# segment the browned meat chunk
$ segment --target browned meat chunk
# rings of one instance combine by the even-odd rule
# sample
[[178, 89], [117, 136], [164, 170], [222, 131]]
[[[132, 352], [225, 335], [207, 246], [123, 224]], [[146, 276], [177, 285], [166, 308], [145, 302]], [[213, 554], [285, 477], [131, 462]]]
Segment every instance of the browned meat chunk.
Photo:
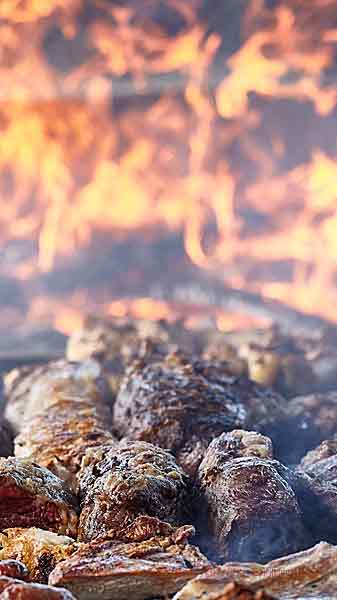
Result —
[[83, 544], [80, 548], [71, 558], [59, 563], [51, 574], [49, 580], [51, 585], [61, 585], [72, 591], [79, 600], [95, 600], [99, 597], [103, 600], [143, 600], [150, 598], [167, 597], [183, 587], [186, 582], [210, 567], [210, 563], [200, 552], [197, 548], [188, 544], [187, 539], [193, 531], [189, 528], [181, 528], [173, 531], [166, 537], [159, 537], [138, 543], [119, 543], [108, 541], [101, 543]]
[[303, 458], [300, 464], [301, 468], [305, 470], [309, 468], [322, 460], [337, 456], [337, 437], [328, 440], [324, 440], [320, 445], [307, 453]]
[[131, 439], [147, 441], [173, 451], [179, 464], [190, 474], [194, 474], [210, 441], [222, 432], [244, 427], [267, 430], [274, 422], [284, 416], [285, 402], [282, 398], [270, 392], [262, 390], [247, 379], [238, 379], [226, 373], [226, 367], [221, 363], [212, 363], [197, 360], [192, 361], [179, 354], [173, 354], [156, 363], [150, 364], [140, 360], [134, 363], [127, 373], [123, 382], [114, 407], [114, 424], [117, 432]]
[[[174, 598], [188, 600], [273, 600], [275, 597], [260, 589], [256, 590], [234, 582], [229, 582], [223, 577], [223, 583], [218, 585], [216, 590], [214, 589], [212, 575], [210, 575], [210, 583], [208, 587], [206, 582], [205, 584], [206, 575], [201, 584], [199, 583], [198, 578], [186, 585], [182, 592], [177, 594]], [[202, 591], [201, 596], [199, 591], [202, 587]]]
[[67, 590], [44, 585], [28, 583], [7, 577], [0, 577], [0, 600], [75, 600], [74, 596]]
[[64, 485], [62, 481], [46, 469], [30, 462], [9, 457], [0, 459], [0, 530], [15, 527], [38, 527], [64, 534], [75, 536], [77, 528], [76, 500]]
[[212, 466], [214, 462], [214, 458], [217, 457], [217, 460], [221, 460], [221, 464], [237, 458], [254, 457], [265, 459], [273, 459], [273, 449], [271, 440], [267, 437], [253, 431], [238, 430], [234, 430], [228, 433], [224, 433], [213, 441], [209, 447], [210, 451], [206, 453], [203, 463], [204, 469], [207, 465], [207, 461], [210, 461]]
[[[178, 525], [184, 522], [186, 515], [187, 496], [189, 483], [188, 478], [178, 466], [170, 453], [145, 442], [126, 442], [114, 447], [102, 447], [89, 451], [84, 459], [79, 476], [79, 493], [81, 500], [81, 512], [79, 526], [79, 540], [89, 541], [108, 533], [111, 538], [124, 539], [127, 535], [132, 538], [132, 532], [137, 532], [138, 540], [140, 535], [140, 523], [137, 517], [144, 516], [155, 517], [172, 525]], [[144, 535], [149, 535], [149, 522], [144, 529]]]
[[[308, 547], [313, 540], [304, 525], [300, 508], [295, 493], [287, 481], [279, 472], [277, 461], [255, 458], [253, 449], [251, 458], [248, 451], [246, 457], [231, 459], [228, 450], [228, 440], [224, 434], [211, 443], [199, 468], [197, 486], [199, 490], [200, 504], [204, 506], [204, 513], [199, 512], [201, 537], [201, 545], [220, 560], [256, 560], [263, 562]], [[262, 443], [261, 447], [264, 454], [267, 445]], [[210, 543], [209, 534], [213, 537]]]
[[[67, 558], [75, 551], [76, 547], [73, 539], [40, 529], [34, 528], [21, 529], [17, 528], [12, 528], [4, 531], [0, 536], [2, 548], [0, 552], [0, 559], [15, 559], [23, 562], [28, 570], [30, 580], [40, 583], [47, 583], [49, 574], [54, 568], [58, 562]], [[1, 572], [1, 563], [0, 561], [0, 574]]]
[[[336, 600], [337, 596], [337, 579], [336, 575], [337, 561], [337, 548], [325, 543], [321, 543], [308, 550], [273, 561], [265, 565], [253, 563], [229, 563], [210, 570], [191, 581], [175, 596], [173, 600], [223, 600], [222, 594], [230, 581], [235, 581], [254, 590], [262, 590], [280, 600]], [[256, 599], [265, 597], [256, 595]]]
[[81, 361], [90, 357], [98, 360], [103, 366], [112, 391], [116, 395], [127, 366], [132, 361], [145, 353], [148, 361], [150, 355], [163, 352], [169, 348], [179, 347], [190, 352], [201, 351], [202, 336], [189, 331], [179, 322], [171, 324], [165, 321], [151, 321], [124, 319], [105, 319], [94, 317], [88, 317], [83, 329], [75, 332], [69, 339], [67, 347], [67, 356], [69, 360]]
[[15, 455], [32, 460], [47, 468], [66, 481], [74, 489], [76, 485], [75, 477], [87, 449], [102, 444], [113, 444], [114, 438], [108, 430], [111, 426], [111, 410], [106, 389], [99, 365], [92, 360], [82, 364], [74, 365], [65, 362], [51, 365], [34, 383], [26, 400], [26, 422], [20, 434], [15, 441]]
[[18, 579], [23, 580], [27, 579], [28, 575], [28, 571], [26, 567], [23, 563], [17, 560], [7, 559], [5, 560], [0, 560], [0, 577], [6, 577]]
[[312, 449], [323, 441], [328, 439], [337, 433], [337, 391], [332, 392], [321, 393], [299, 396], [289, 401], [287, 409], [287, 416], [285, 420], [279, 422], [271, 433], [274, 444], [275, 453], [276, 457], [287, 464], [294, 464], [298, 463], [308, 450]]

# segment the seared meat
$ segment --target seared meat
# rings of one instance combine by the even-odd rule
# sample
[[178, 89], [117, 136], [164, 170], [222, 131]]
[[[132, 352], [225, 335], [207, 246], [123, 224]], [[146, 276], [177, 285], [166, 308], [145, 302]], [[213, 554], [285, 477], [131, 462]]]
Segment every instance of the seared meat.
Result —
[[77, 527], [76, 500], [64, 485], [62, 481], [46, 469], [27, 461], [10, 457], [0, 459], [0, 530], [12, 527], [38, 527], [68, 535], [76, 535]]
[[49, 577], [50, 584], [64, 586], [73, 592], [79, 600], [95, 600], [99, 597], [103, 600], [143, 600], [150, 598], [167, 597], [183, 587], [186, 582], [209, 568], [211, 564], [200, 552], [197, 548], [188, 544], [187, 539], [193, 532], [193, 528], [184, 527], [177, 530], [172, 529], [171, 534], [166, 537], [158, 537], [137, 543], [118, 543], [111, 541], [100, 543], [83, 544], [80, 548], [71, 558], [59, 563]]
[[114, 444], [114, 438], [108, 430], [111, 426], [111, 408], [109, 402], [109, 397], [99, 365], [92, 360], [86, 363], [75, 365], [64, 362], [50, 365], [50, 371], [46, 369], [34, 383], [26, 400], [26, 414], [25, 425], [15, 441], [15, 456], [27, 458], [46, 467], [63, 479], [75, 490], [76, 484], [75, 476], [80, 467], [81, 461], [87, 449], [102, 444]]
[[310, 471], [310, 467], [323, 460], [337, 455], [337, 437], [327, 440], [323, 441], [320, 445], [307, 453], [303, 458], [299, 466], [306, 471], [307, 467]]
[[[182, 591], [175, 596], [176, 599], [193, 600], [273, 600], [274, 597], [261, 589], [257, 590], [234, 582], [228, 582], [224, 577], [223, 579], [222, 586], [220, 583], [214, 590], [212, 574], [210, 574], [210, 583], [208, 587], [206, 581], [207, 575], [203, 578], [201, 585], [197, 578], [185, 586]], [[199, 593], [202, 588], [201, 594]]]
[[115, 395], [118, 391], [121, 380], [124, 375], [126, 367], [136, 358], [146, 354], [148, 362], [151, 355], [161, 354], [171, 348], [179, 347], [190, 352], [197, 352], [201, 350], [202, 344], [202, 338], [201, 334], [192, 333], [185, 328], [181, 322], [171, 324], [165, 321], [151, 321], [124, 319], [105, 319], [89, 316], [83, 329], [75, 332], [69, 339], [67, 347], [67, 356], [69, 360], [81, 361], [88, 358], [95, 358], [102, 364], [111, 389]]
[[[124, 442], [117, 446], [99, 447], [88, 452], [83, 461], [82, 467], [78, 477], [81, 502], [81, 512], [79, 526], [79, 540], [90, 541], [109, 532], [109, 536], [115, 539], [124, 539], [125, 535], [132, 536], [133, 530], [140, 536], [140, 524], [136, 517], [145, 516], [155, 517], [172, 525], [178, 525], [184, 522], [188, 497], [188, 478], [177, 464], [170, 453], [145, 442]], [[148, 536], [149, 523], [143, 533]], [[153, 530], [150, 535], [154, 535]]]
[[[39, 583], [47, 583], [49, 575], [59, 561], [69, 557], [75, 551], [76, 547], [73, 539], [40, 529], [34, 528], [22, 529], [18, 528], [6, 529], [0, 536], [2, 548], [0, 552], [0, 560], [7, 559], [15, 559], [21, 561], [28, 570], [30, 580]], [[2, 574], [1, 569], [1, 561], [0, 564], [0, 574]]]
[[221, 464], [237, 458], [254, 457], [265, 459], [273, 459], [273, 449], [271, 440], [267, 437], [253, 431], [238, 430], [234, 430], [223, 434], [213, 440], [210, 445], [205, 455], [203, 463], [203, 468], [212, 468], [217, 466], [217, 463]]
[[[224, 434], [211, 443], [199, 468], [197, 483], [199, 498], [198, 506], [203, 506], [205, 510], [199, 512], [200, 531], [202, 531], [201, 544], [220, 560], [253, 560], [263, 562], [308, 547], [312, 541], [311, 535], [304, 525], [300, 508], [294, 491], [278, 468], [279, 462], [256, 458], [255, 453], [267, 454], [269, 446], [261, 442], [258, 451], [253, 445], [249, 456], [249, 445], [242, 453], [245, 458], [231, 458], [228, 448], [228, 437]], [[209, 534], [214, 537], [209, 541]]]
[[178, 462], [190, 475], [194, 474], [210, 441], [222, 432], [246, 426], [255, 429], [267, 428], [284, 416], [285, 402], [282, 398], [268, 391], [263, 391], [249, 380], [236, 378], [226, 373], [226, 366], [221, 363], [210, 363], [206, 361], [190, 360], [180, 354], [167, 355], [162, 361], [150, 364], [140, 360], [135, 362], [129, 369], [121, 386], [114, 408], [114, 424], [116, 431], [130, 439], [143, 440], [171, 450], [176, 456]]
[[3, 576], [22, 580], [26, 580], [28, 576], [28, 571], [25, 565], [17, 560], [7, 559], [9, 560], [0, 560], [0, 577], [4, 577]]
[[67, 590], [38, 584], [26, 583], [22, 581], [3, 576], [4, 577], [0, 577], [0, 600], [75, 600], [74, 596]]
[[[210, 570], [191, 581], [175, 596], [173, 600], [224, 600], [222, 595], [229, 581], [235, 581], [244, 586], [257, 590], [263, 590], [280, 600], [310, 600], [337, 600], [337, 579], [336, 575], [337, 563], [337, 548], [325, 543], [321, 543], [308, 550], [273, 561], [265, 565], [253, 563], [229, 563]], [[256, 599], [261, 598], [256, 594]], [[248, 594], [247, 598], [252, 598]]]
[[279, 422], [271, 433], [274, 444], [275, 454], [281, 461], [290, 464], [294, 464], [298, 463], [308, 450], [312, 449], [323, 441], [328, 439], [337, 433], [337, 391], [332, 392], [321, 393], [299, 396], [289, 401], [287, 409], [287, 416], [285, 420]]

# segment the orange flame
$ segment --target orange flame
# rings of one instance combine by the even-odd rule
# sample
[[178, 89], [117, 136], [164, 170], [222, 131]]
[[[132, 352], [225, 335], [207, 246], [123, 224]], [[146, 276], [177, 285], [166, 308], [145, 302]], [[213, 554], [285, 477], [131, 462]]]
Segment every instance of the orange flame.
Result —
[[[200, 0], [165, 0], [166, 19], [162, 18], [153, 0], [121, 6], [104, 0], [97, 0], [90, 11], [83, 0], [55, 0], [46, 4], [37, 0], [2, 0], [0, 7], [0, 63], [1, 85], [0, 112], [0, 191], [1, 195], [0, 240], [3, 249], [13, 240], [31, 240], [35, 249], [14, 263], [15, 278], [28, 281], [88, 247], [98, 231], [108, 232], [113, 239], [127, 238], [130, 232], [183, 232], [187, 254], [198, 267], [223, 273], [227, 283], [286, 301], [293, 306], [335, 319], [337, 240], [337, 211], [336, 80], [337, 10], [335, 0], [287, 0], [272, 9], [265, 0], [251, 0], [241, 17], [241, 45], [234, 52], [227, 49], [231, 14], [219, 5], [219, 19], [210, 23], [202, 14]], [[69, 330], [71, 322], [79, 323], [83, 298], [55, 319], [59, 329]], [[143, 303], [134, 310], [159, 317], [171, 313], [166, 306]], [[35, 320], [46, 311], [36, 299], [27, 317]], [[11, 263], [0, 265], [0, 273], [13, 275]], [[103, 307], [108, 312], [125, 310], [118, 303]], [[215, 231], [211, 240], [206, 237], [210, 223]]]

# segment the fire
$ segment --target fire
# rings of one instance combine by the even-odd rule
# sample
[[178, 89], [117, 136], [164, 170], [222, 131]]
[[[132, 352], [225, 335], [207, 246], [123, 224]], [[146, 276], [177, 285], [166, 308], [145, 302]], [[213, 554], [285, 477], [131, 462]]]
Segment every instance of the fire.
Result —
[[[113, 277], [102, 276], [103, 290], [74, 274], [78, 264], [94, 270], [100, 253], [105, 253], [107, 238], [111, 247], [138, 238], [150, 245], [182, 237], [186, 254], [194, 265], [233, 286], [279, 299], [297, 308], [336, 320], [337, 205], [336, 84], [337, 9], [334, 0], [271, 2], [267, 0], [251, 0], [246, 3], [222, 3], [216, 8], [205, 0], [167, 0], [159, 5], [151, 0], [123, 3], [98, 0], [89, 6], [82, 0], [2, 0], [0, 6], [0, 62], [1, 84], [0, 111], [0, 192], [2, 197], [0, 220], [0, 276], [15, 278], [28, 304], [24, 316], [28, 321], [52, 323], [64, 332], [81, 323], [85, 309], [95, 307], [108, 313], [173, 318], [178, 309], [150, 298], [140, 288], [139, 299], [124, 300]], [[67, 272], [60, 291], [50, 289], [51, 273]], [[117, 265], [136, 289], [141, 272]], [[240, 20], [240, 31], [233, 42], [233, 24]], [[219, 327], [227, 323], [225, 314], [216, 315]], [[6, 314], [16, 315], [16, 307], [6, 307]], [[172, 256], [172, 271], [181, 269]]]

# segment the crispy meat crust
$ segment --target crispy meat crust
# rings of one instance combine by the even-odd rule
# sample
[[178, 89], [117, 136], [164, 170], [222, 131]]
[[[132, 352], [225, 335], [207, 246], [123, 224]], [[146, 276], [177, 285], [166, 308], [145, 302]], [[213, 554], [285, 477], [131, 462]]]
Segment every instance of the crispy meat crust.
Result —
[[75, 600], [74, 596], [67, 590], [44, 585], [27, 583], [19, 580], [6, 577], [0, 577], [0, 599], [3, 600]]
[[[228, 451], [228, 437], [224, 434], [211, 443], [199, 468], [197, 481], [198, 497], [198, 506], [203, 506], [204, 510], [199, 512], [199, 528], [202, 533], [201, 546], [209, 550], [219, 560], [253, 560], [264, 562], [308, 547], [312, 541], [311, 534], [304, 524], [299, 504], [294, 491], [276, 461], [262, 459], [254, 457], [255, 447], [252, 446], [252, 456], [247, 455], [243, 458], [230, 458]], [[261, 443], [262, 455], [266, 450], [266, 445]], [[209, 534], [213, 535], [213, 545], [209, 538]]]
[[102, 543], [83, 544], [71, 558], [59, 563], [50, 576], [49, 582], [54, 585], [61, 585], [70, 590], [82, 600], [92, 600], [98, 597], [111, 600], [141, 600], [151, 597], [167, 597], [182, 587], [186, 581], [209, 568], [210, 564], [197, 548], [188, 544], [187, 539], [194, 529], [185, 527], [177, 530], [172, 529], [171, 534], [166, 537], [159, 537], [136, 543], [120, 543], [112, 541], [106, 541]]
[[[81, 503], [81, 512], [79, 526], [79, 540], [90, 541], [107, 532], [116, 539], [122, 539], [127, 530], [130, 537], [134, 526], [140, 536], [140, 522], [135, 520], [140, 516], [155, 517], [172, 525], [178, 525], [184, 522], [188, 498], [189, 484], [188, 478], [176, 463], [174, 458], [170, 453], [145, 442], [125, 442], [118, 445], [101, 447], [88, 451], [84, 459], [78, 478]], [[148, 522], [143, 534], [148, 536]]]
[[76, 535], [77, 527], [77, 505], [75, 497], [70, 493], [61, 480], [45, 468], [27, 461], [10, 457], [0, 459], [0, 530], [6, 529], [13, 526], [22, 527], [36, 526], [67, 535]]
[[[2, 548], [0, 552], [0, 559], [15, 559], [23, 562], [28, 570], [30, 580], [39, 583], [47, 583], [49, 574], [54, 568], [58, 562], [67, 558], [76, 550], [76, 546], [72, 538], [61, 536], [51, 532], [35, 528], [19, 529], [21, 528], [14, 528], [10, 529], [6, 529], [0, 536]], [[0, 564], [0, 574], [1, 572], [1, 562]]]
[[51, 371], [46, 370], [33, 385], [26, 401], [26, 414], [25, 425], [15, 441], [15, 456], [27, 458], [44, 466], [66, 481], [74, 490], [76, 487], [76, 474], [80, 467], [81, 461], [87, 449], [102, 444], [113, 444], [115, 440], [109, 430], [111, 426], [111, 412], [110, 397], [98, 363], [92, 361], [79, 365], [63, 362], [51, 365]]
[[161, 362], [149, 364], [140, 360], [135, 362], [128, 371], [124, 379], [114, 407], [114, 424], [117, 431], [131, 439], [147, 441], [174, 452], [178, 462], [190, 475], [194, 474], [210, 441], [222, 432], [245, 426], [250, 426], [255, 429], [266, 428], [283, 414], [285, 400], [270, 392], [265, 391], [246, 379], [238, 379], [227, 374], [224, 365], [200, 360], [191, 361], [180, 354], [167, 355]]
[[272, 561], [265, 565], [254, 563], [229, 563], [210, 570], [190, 582], [175, 596], [173, 600], [210, 600], [222, 598], [221, 593], [229, 581], [235, 581], [256, 590], [264, 590], [277, 598], [286, 599], [311, 600], [335, 600], [337, 596], [337, 579], [335, 574], [337, 566], [337, 548], [325, 543], [321, 543], [308, 550]]

